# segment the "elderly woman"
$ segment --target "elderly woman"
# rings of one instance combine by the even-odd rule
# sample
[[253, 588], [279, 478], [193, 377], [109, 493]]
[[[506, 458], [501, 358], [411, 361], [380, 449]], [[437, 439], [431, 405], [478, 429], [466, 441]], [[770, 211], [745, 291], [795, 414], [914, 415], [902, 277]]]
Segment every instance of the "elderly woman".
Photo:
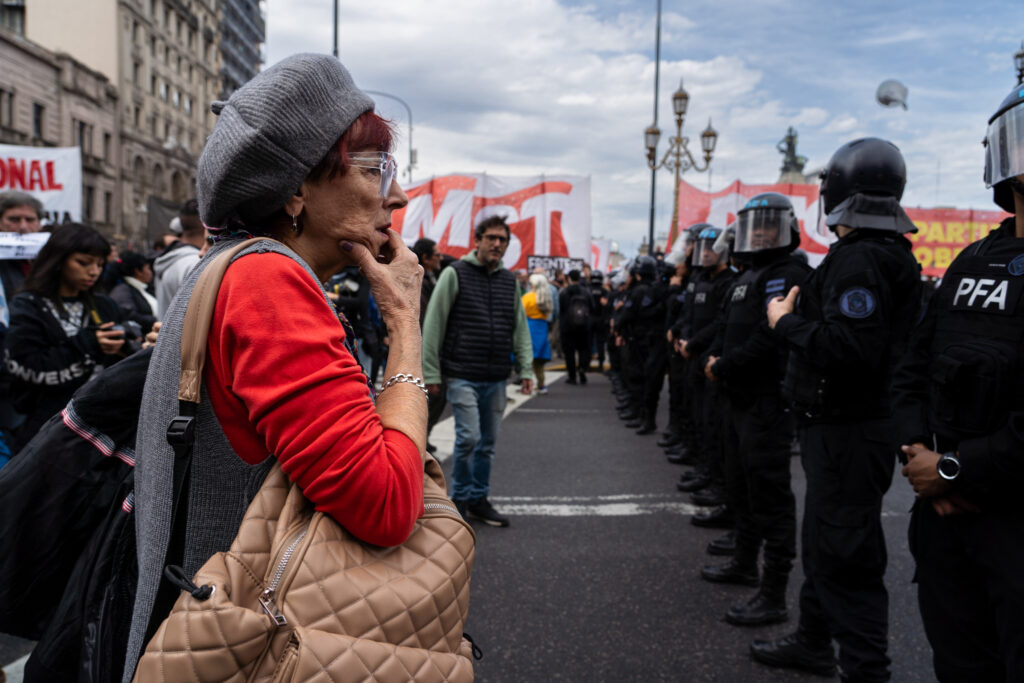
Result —
[[528, 278], [529, 291], [521, 297], [529, 328], [533, 350], [532, 368], [537, 380], [537, 394], [548, 394], [545, 380], [544, 367], [551, 357], [551, 351], [548, 339], [549, 327], [549, 317], [554, 308], [554, 303], [547, 277], [540, 273], [534, 273]]
[[[296, 54], [265, 70], [213, 109], [220, 116], [198, 162], [197, 187], [201, 217], [217, 243], [187, 277], [166, 315], [149, 372], [139, 429], [135, 478], [139, 577], [125, 665], [126, 679], [133, 673], [141, 648], [170, 609], [178, 591], [160, 580], [164, 565], [179, 563], [190, 576], [214, 553], [228, 549], [247, 506], [275, 459], [315, 506], [365, 542], [386, 547], [404, 542], [423, 510], [423, 469], [427, 408], [421, 377], [420, 292], [423, 270], [391, 226], [392, 212], [408, 203], [395, 178], [391, 130], [337, 59], [322, 55]], [[200, 271], [222, 251], [249, 235], [274, 238], [242, 251], [227, 270], [218, 294], [208, 342], [197, 442], [173, 531], [171, 489], [174, 457], [166, 441], [167, 425], [177, 413], [178, 356], [185, 308]], [[366, 277], [390, 333], [387, 387], [374, 399], [354, 352], [351, 331], [343, 329], [321, 285], [345, 266], [358, 266]]]

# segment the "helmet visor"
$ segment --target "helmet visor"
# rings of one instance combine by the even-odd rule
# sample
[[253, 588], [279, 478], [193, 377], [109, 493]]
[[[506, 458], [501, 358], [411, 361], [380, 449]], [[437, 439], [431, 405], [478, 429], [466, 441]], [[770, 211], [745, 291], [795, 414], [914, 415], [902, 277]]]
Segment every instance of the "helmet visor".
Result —
[[991, 187], [1005, 180], [1024, 174], [1024, 101], [1002, 114], [988, 126], [985, 142], [986, 152], [984, 178], [987, 187]]
[[721, 258], [720, 254], [715, 249], [716, 238], [700, 238], [696, 242], [692, 257], [692, 265], [696, 267], [711, 267], [715, 266], [720, 262]]
[[787, 246], [791, 243], [791, 229], [793, 222], [793, 214], [791, 210], [778, 208], [757, 208], [741, 212], [737, 218], [734, 251], [738, 253], [750, 253], [779, 248]]

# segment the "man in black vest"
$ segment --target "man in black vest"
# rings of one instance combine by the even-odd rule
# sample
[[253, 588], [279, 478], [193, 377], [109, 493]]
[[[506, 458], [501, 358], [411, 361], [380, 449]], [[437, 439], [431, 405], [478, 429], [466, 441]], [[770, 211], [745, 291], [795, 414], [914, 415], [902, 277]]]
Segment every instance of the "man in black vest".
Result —
[[902, 471], [918, 495], [910, 527], [910, 545], [917, 564], [918, 600], [925, 631], [932, 648], [936, 679], [943, 681], [1024, 681], [1024, 581], [1024, 516], [1020, 503], [1020, 483], [1024, 475], [1024, 125], [1024, 87], [1017, 86], [990, 120], [986, 140], [985, 180], [1000, 207], [1013, 214], [985, 238], [967, 247], [952, 263], [911, 338], [908, 350], [895, 373], [894, 390], [897, 424], [907, 462]]
[[506, 404], [506, 381], [510, 374], [514, 355], [524, 395], [532, 392], [532, 346], [515, 274], [503, 267], [501, 260], [508, 246], [511, 232], [503, 216], [493, 216], [481, 222], [475, 229], [476, 249], [441, 272], [427, 309], [423, 331], [423, 362], [424, 380], [431, 395], [439, 393], [442, 376], [447, 380], [447, 399], [452, 406], [456, 435], [451, 476], [451, 498], [464, 516], [475, 518], [492, 526], [507, 527], [510, 520], [496, 512], [488, 500], [491, 465], [494, 456], [497, 433]]
[[836, 151], [822, 175], [821, 194], [827, 225], [839, 238], [804, 285], [781, 292], [768, 305], [768, 319], [776, 337], [790, 349], [783, 390], [801, 421], [801, 458], [807, 481], [801, 547], [805, 579], [800, 594], [800, 617], [796, 632], [775, 640], [755, 640], [751, 647], [754, 658], [769, 665], [807, 669], [824, 675], [836, 670], [832, 639], [839, 643], [839, 664], [847, 681], [889, 681], [887, 646], [888, 597], [883, 579], [887, 561], [881, 514], [882, 499], [891, 483], [895, 461], [890, 394], [891, 372], [919, 315], [920, 270], [905, 234], [917, 230], [899, 204], [907, 178], [902, 153], [890, 142], [876, 138], [864, 138], [845, 144]]

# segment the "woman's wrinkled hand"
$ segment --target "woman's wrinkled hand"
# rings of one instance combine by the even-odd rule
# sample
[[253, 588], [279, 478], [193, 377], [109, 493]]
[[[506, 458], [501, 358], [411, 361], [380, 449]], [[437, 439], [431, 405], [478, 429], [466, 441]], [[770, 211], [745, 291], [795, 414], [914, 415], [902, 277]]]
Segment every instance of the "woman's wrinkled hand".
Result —
[[406, 246], [397, 232], [388, 229], [389, 240], [382, 250], [383, 254], [391, 253], [390, 262], [379, 262], [365, 246], [345, 240], [341, 244], [342, 248], [350, 254], [370, 284], [371, 290], [382, 315], [389, 326], [410, 321], [418, 326], [420, 307], [420, 295], [424, 271], [415, 254]]

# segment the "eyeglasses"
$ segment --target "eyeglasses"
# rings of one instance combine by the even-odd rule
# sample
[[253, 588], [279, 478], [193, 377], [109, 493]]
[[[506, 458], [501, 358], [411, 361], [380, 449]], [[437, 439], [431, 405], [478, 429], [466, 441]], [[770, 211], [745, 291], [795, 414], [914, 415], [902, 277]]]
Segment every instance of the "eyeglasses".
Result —
[[502, 235], [492, 234], [486, 234], [481, 237], [481, 241], [497, 242], [500, 244], [504, 244], [509, 241], [507, 236]]
[[380, 175], [380, 188], [379, 193], [381, 198], [386, 198], [397, 174], [397, 163], [391, 153], [382, 151], [376, 154], [351, 156], [349, 160], [351, 166], [376, 170]]

